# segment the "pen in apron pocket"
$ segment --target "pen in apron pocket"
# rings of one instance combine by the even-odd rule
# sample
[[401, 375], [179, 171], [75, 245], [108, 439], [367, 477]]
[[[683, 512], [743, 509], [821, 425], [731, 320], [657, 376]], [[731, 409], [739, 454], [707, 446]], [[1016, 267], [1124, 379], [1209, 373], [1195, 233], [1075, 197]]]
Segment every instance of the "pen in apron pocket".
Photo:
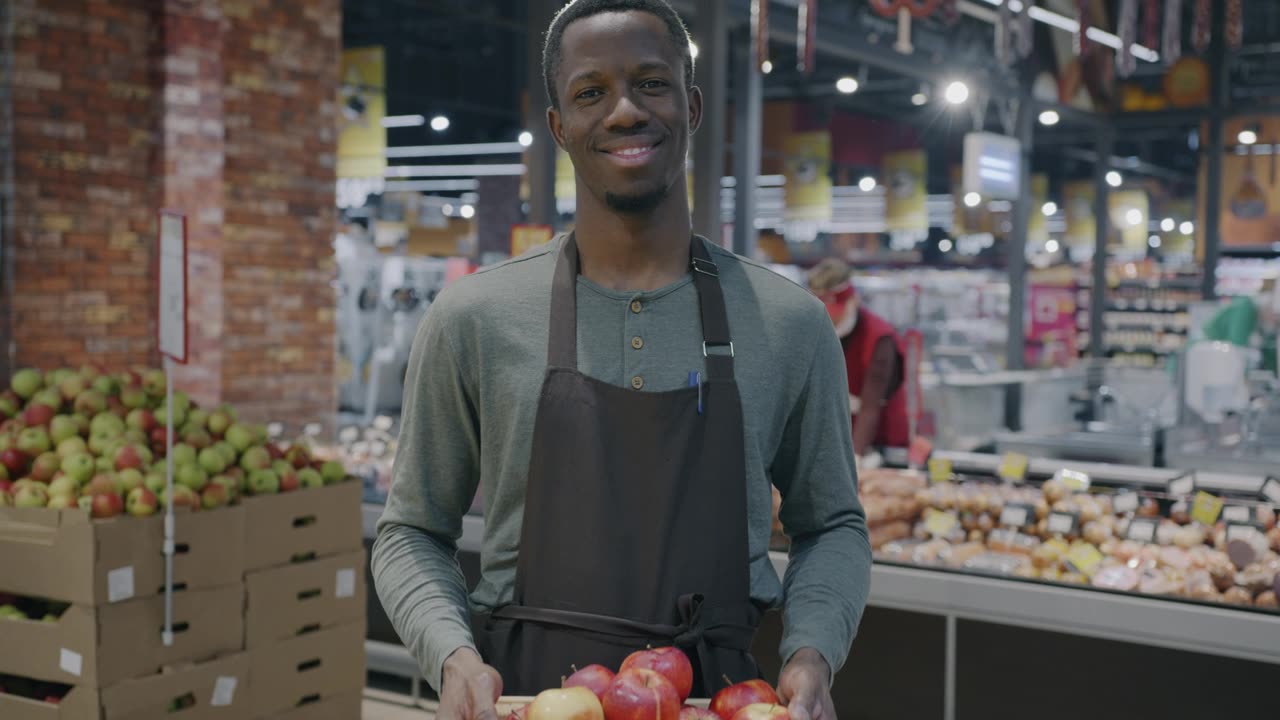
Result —
[[691, 387], [697, 386], [698, 390], [698, 402], [697, 411], [700, 416], [703, 412], [702, 377], [701, 371], [690, 371], [688, 377], [688, 386]]

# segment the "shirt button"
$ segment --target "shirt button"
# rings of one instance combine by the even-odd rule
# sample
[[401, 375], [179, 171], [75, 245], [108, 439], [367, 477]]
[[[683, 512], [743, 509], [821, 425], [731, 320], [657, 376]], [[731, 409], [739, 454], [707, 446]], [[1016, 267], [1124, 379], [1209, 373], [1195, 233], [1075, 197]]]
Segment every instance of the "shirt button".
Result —
[[631, 383], [632, 387], [636, 390], [642, 389], [644, 385], [644, 379], [640, 376], [636, 376], [632, 378]]
[[634, 314], [638, 314], [643, 310], [643, 305], [640, 300], [633, 300], [630, 305], [630, 309]]
[[631, 341], [631, 346], [636, 350], [641, 350], [644, 346], [644, 342], [642, 338], [638, 336], [634, 336]]

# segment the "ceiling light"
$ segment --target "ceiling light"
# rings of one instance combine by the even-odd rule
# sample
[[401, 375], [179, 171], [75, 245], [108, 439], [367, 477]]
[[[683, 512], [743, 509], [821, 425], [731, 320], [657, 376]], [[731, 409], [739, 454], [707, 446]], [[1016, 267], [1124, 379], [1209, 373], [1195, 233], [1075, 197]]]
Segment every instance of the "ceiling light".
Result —
[[446, 116], [438, 115], [431, 119], [430, 125], [433, 130], [439, 132], [447, 130], [450, 126], [450, 121]]
[[1041, 112], [1039, 116], [1039, 123], [1045, 126], [1053, 126], [1059, 123], [1060, 119], [1060, 115], [1057, 111], [1050, 109]]
[[1060, 250], [1060, 245], [1058, 241], [1054, 239], [1049, 239], [1045, 244], [1044, 248], [1047, 253], [1056, 253]]
[[1114, 170], [1106, 172], [1105, 179], [1106, 183], [1112, 187], [1119, 187], [1123, 184], [1123, 179], [1120, 173]]
[[1170, 232], [1174, 231], [1176, 227], [1176, 223], [1174, 219], [1166, 217], [1161, 222], [1160, 227], [1163, 232]]
[[380, 121], [383, 128], [390, 128], [415, 127], [424, 125], [426, 121], [424, 115], [409, 115], [387, 116]]
[[1256, 143], [1258, 139], [1257, 133], [1251, 129], [1247, 129], [1240, 131], [1237, 138], [1239, 143], [1243, 145], [1252, 145]]
[[518, 137], [518, 143], [523, 147], [530, 147], [532, 144], [534, 139], [532, 133], [528, 131], [522, 131]]
[[838, 91], [844, 94], [851, 94], [857, 91], [859, 87], [857, 80], [851, 77], [842, 77], [837, 81], [836, 86]]
[[1157, 235], [1151, 235], [1148, 239], [1148, 244], [1152, 249], [1161, 247], [1162, 239]]
[[965, 195], [963, 199], [965, 205], [970, 208], [977, 207], [981, 202], [981, 196], [975, 192], [970, 192]]
[[1194, 226], [1192, 222], [1188, 221], [1185, 221], [1180, 224], [1179, 228], [1179, 232], [1183, 235], [1192, 235], [1194, 231]]
[[461, 216], [465, 219], [472, 219], [475, 215], [475, 209], [473, 205], [468, 204], [464, 204], [460, 209]]
[[773, 64], [770, 60], [765, 60], [761, 65], [761, 72], [764, 74], [770, 74], [773, 69]]
[[1131, 226], [1135, 226], [1141, 224], [1144, 218], [1141, 210], [1136, 208], [1132, 208], [1126, 211], [1125, 218], [1126, 222]]
[[877, 186], [877, 182], [875, 178], [871, 176], [865, 176], [858, 181], [858, 188], [864, 192], [871, 192]]
[[1052, 216], [1057, 212], [1058, 208], [1055, 202], [1051, 201], [1043, 203], [1042, 210], [1043, 214], [1047, 216]]
[[953, 242], [949, 239], [943, 238], [939, 243], [939, 250], [944, 253], [950, 252], [953, 248]]
[[697, 60], [699, 53], [699, 48], [697, 44], [691, 41], [689, 44], [689, 49], [691, 58]]
[[446, 203], [442, 207], [442, 213], [446, 216], [452, 215], [454, 211], [454, 208], [452, 204]]
[[948, 84], [945, 90], [944, 97], [950, 104], [957, 105], [965, 103], [968, 99], [971, 92], [968, 87], [964, 82], [956, 80]]
[[928, 96], [922, 92], [916, 92], [911, 98], [912, 104], [916, 106], [922, 106], [928, 103]]

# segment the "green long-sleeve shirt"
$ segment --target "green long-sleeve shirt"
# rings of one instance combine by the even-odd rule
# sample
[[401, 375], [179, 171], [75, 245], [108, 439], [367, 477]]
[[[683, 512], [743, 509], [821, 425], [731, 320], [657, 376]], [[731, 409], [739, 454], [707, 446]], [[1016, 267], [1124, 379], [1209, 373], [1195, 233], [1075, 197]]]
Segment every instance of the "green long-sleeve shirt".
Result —
[[[433, 687], [439, 689], [444, 659], [461, 647], [473, 647], [468, 610], [493, 608], [512, 599], [535, 414], [546, 366], [550, 295], [554, 265], [563, 240], [558, 238], [540, 249], [458, 280], [436, 299], [417, 332], [407, 371], [400, 440], [390, 494], [372, 553], [374, 583], [391, 620]], [[743, 404], [751, 587], [752, 598], [770, 605], [784, 604], [783, 659], [805, 646], [817, 649], [835, 670], [843, 666], [869, 592], [871, 558], [864, 513], [857, 497], [846, 374], [842, 351], [822, 305], [801, 287], [767, 269], [714, 247], [736, 352], [736, 376]], [[686, 387], [690, 371], [705, 369], [696, 289], [688, 276], [671, 286], [649, 292], [614, 292], [580, 277], [577, 285], [579, 370], [614, 385], [654, 392]], [[480, 583], [469, 599], [456, 556], [462, 518], [482, 484], [485, 516]], [[784, 497], [779, 516], [792, 541], [790, 565], [782, 582], [768, 559], [772, 514], [770, 482]]]

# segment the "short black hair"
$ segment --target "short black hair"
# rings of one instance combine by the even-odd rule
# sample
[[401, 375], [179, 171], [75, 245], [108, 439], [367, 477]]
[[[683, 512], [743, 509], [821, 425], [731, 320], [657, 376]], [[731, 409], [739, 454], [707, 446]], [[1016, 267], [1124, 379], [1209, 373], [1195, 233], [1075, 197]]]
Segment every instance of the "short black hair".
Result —
[[559, 99], [555, 84], [555, 77], [560, 67], [562, 39], [565, 30], [572, 22], [606, 12], [621, 12], [632, 11], [647, 12], [659, 18], [665, 23], [670, 38], [683, 55], [685, 84], [687, 89], [694, 85], [694, 62], [691, 50], [691, 41], [686, 27], [677, 12], [664, 0], [573, 0], [559, 11], [552, 21], [547, 32], [543, 50], [543, 74], [548, 97], [553, 107], [559, 109]]

